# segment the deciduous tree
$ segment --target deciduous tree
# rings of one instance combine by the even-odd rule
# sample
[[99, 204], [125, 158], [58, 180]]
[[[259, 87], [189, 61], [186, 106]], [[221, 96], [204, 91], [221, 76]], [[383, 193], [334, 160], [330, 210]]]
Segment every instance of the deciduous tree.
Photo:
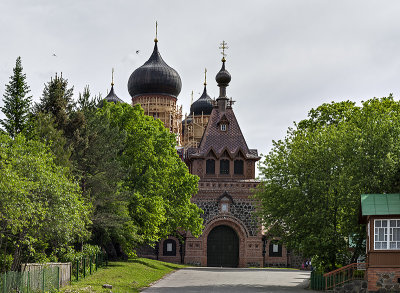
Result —
[[[357, 258], [363, 250], [364, 229], [358, 223], [360, 195], [364, 193], [387, 193], [399, 191], [400, 150], [400, 103], [391, 97], [369, 100], [358, 106], [351, 102], [324, 104], [309, 112], [309, 117], [289, 129], [285, 139], [274, 142], [273, 149], [264, 159], [261, 165], [262, 181], [256, 195], [261, 204], [261, 216], [265, 226], [270, 228], [271, 232], [280, 237], [291, 248], [301, 252], [306, 257], [314, 257], [315, 262], [324, 270], [330, 270]], [[355, 249], [349, 251], [349, 240], [351, 236], [359, 240]]]

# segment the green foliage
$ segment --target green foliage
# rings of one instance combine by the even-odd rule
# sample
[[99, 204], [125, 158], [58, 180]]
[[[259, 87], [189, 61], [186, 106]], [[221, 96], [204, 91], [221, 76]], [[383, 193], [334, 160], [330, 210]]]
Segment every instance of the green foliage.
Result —
[[175, 138], [162, 124], [159, 120], [155, 120], [151, 117], [144, 115], [143, 110], [138, 106], [132, 107], [126, 104], [117, 104], [105, 103], [100, 113], [109, 117], [112, 126], [117, 127], [126, 134], [124, 145], [120, 158], [125, 173], [120, 190], [124, 191], [128, 195], [127, 199], [129, 214], [143, 241], [151, 243], [174, 232], [179, 229], [189, 230], [195, 235], [200, 235], [202, 227], [201, 210], [194, 204], [190, 202], [191, 195], [197, 192], [198, 177], [190, 174], [186, 166], [179, 158], [175, 148], [176, 142]]
[[21, 57], [18, 57], [16, 61], [16, 65], [14, 69], [8, 85], [6, 85], [6, 89], [3, 100], [4, 106], [0, 108], [6, 117], [6, 119], [0, 120], [0, 124], [4, 127], [6, 131], [11, 137], [15, 137], [19, 133], [23, 132], [28, 128], [29, 115], [31, 100], [31, 96], [27, 96], [30, 91], [26, 81], [26, 75], [22, 73], [23, 69], [21, 62]]
[[73, 96], [73, 87], [69, 88], [67, 79], [63, 78], [62, 73], [59, 77], [57, 74], [45, 85], [42, 96], [39, 103], [35, 105], [35, 112], [41, 112], [47, 114], [51, 114], [54, 119], [58, 129], [66, 130], [69, 121], [69, 114], [73, 111], [74, 107]]
[[[281, 237], [291, 248], [299, 251], [306, 257], [313, 257], [313, 265], [319, 266], [326, 271], [355, 260], [364, 250], [365, 228], [358, 224], [360, 194], [365, 193], [387, 193], [399, 191], [400, 125], [400, 104], [390, 96], [386, 98], [368, 100], [358, 107], [352, 102], [346, 102], [326, 104], [310, 111], [309, 118], [296, 124], [294, 129], [290, 129], [284, 140], [275, 142], [272, 150], [264, 159], [261, 166], [262, 180], [256, 196], [261, 202], [261, 214], [265, 226], [271, 227], [271, 232]], [[348, 248], [348, 239], [351, 234], [354, 238], [357, 246], [352, 255]]]
[[[79, 187], [69, 175], [69, 170], [55, 165], [53, 156], [46, 146], [36, 140], [27, 140], [20, 134], [13, 141], [8, 135], [0, 135], [0, 251], [5, 251], [3, 257], [8, 260], [10, 254], [14, 260], [10, 269], [17, 270], [22, 261], [32, 261], [41, 260], [49, 255], [51, 251], [77, 241], [85, 240], [88, 236], [87, 226], [89, 222], [90, 205], [82, 199]], [[7, 267], [1, 268], [7, 271]]]

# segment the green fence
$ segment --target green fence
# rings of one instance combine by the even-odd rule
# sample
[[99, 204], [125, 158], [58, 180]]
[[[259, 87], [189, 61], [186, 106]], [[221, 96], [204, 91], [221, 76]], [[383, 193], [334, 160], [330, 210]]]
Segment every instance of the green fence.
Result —
[[39, 270], [32, 271], [28, 272], [7, 272], [0, 275], [0, 293], [18, 292], [18, 293], [41, 292], [57, 292], [59, 289], [59, 267], [44, 267]]
[[325, 290], [325, 286], [326, 282], [325, 278], [323, 275], [323, 274], [313, 271], [311, 272], [310, 281], [310, 288], [314, 290]]
[[73, 278], [77, 281], [80, 279], [84, 278], [89, 275], [90, 275], [94, 272], [100, 267], [107, 266], [108, 262], [107, 255], [102, 253], [98, 253], [100, 254], [86, 256], [79, 259], [73, 262], [72, 265], [71, 279]]

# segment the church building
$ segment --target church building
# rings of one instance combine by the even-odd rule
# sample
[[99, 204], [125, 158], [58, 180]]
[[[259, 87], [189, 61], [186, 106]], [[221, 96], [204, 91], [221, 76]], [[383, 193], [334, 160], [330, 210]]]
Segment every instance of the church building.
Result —
[[[284, 247], [271, 236], [267, 237], [255, 215], [257, 203], [252, 197], [253, 191], [259, 183], [255, 178], [256, 163], [260, 158], [256, 149], [249, 149], [234, 112], [234, 101], [227, 98], [227, 88], [231, 80], [231, 75], [226, 68], [225, 50], [226, 42], [221, 43], [223, 52], [222, 66], [215, 79], [219, 87], [219, 96], [215, 101], [208, 96], [205, 80], [203, 94], [191, 106], [189, 115], [182, 121], [182, 107], [177, 106], [177, 99], [182, 87], [181, 79], [178, 73], [163, 60], [158, 50], [158, 41], [156, 37], [153, 52], [148, 60], [131, 74], [128, 83], [128, 90], [132, 99], [132, 105], [141, 104], [146, 114], [161, 120], [170, 131], [176, 134], [179, 149], [191, 173], [199, 176], [199, 191], [191, 198], [203, 211], [204, 229], [202, 235], [196, 238], [188, 232], [181, 233], [181, 237], [169, 237], [160, 241], [154, 249], [149, 247], [138, 251], [138, 255], [171, 262], [203, 266], [228, 267], [236, 267], [291, 266], [291, 257]], [[115, 101], [113, 87], [108, 100]]]

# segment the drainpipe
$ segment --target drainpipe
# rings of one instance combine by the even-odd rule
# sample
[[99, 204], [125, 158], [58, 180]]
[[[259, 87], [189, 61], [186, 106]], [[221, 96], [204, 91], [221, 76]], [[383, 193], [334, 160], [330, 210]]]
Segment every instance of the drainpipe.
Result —
[[264, 235], [262, 236], [263, 246], [262, 252], [263, 260], [262, 267], [266, 266], [265, 265], [265, 261], [266, 249], [266, 236]]

